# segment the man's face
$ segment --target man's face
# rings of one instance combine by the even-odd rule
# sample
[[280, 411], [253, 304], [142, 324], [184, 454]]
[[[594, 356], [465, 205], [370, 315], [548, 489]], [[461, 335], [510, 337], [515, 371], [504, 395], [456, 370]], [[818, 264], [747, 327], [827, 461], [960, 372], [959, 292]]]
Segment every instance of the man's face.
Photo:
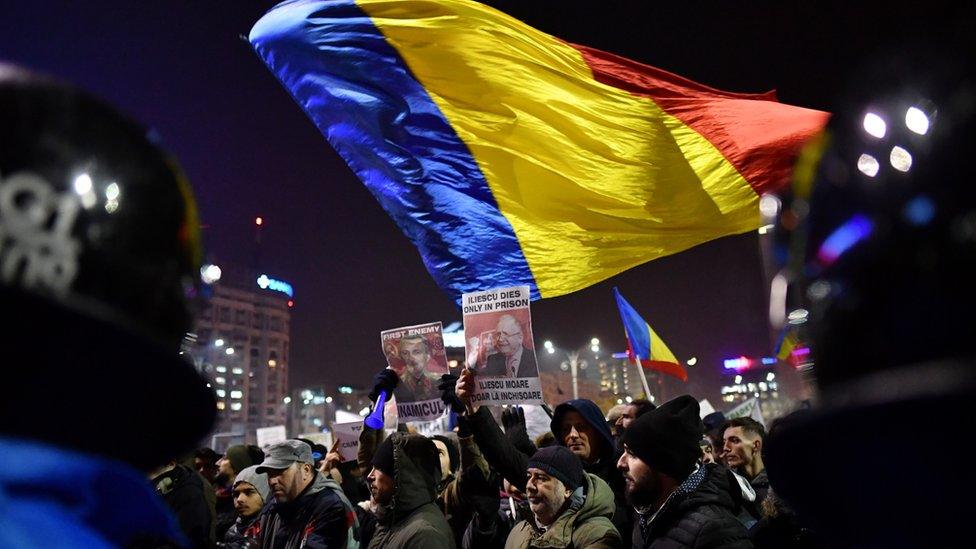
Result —
[[230, 484], [237, 475], [237, 471], [234, 470], [229, 459], [222, 457], [217, 462], [217, 479], [221, 481], [225, 484]]
[[581, 416], [578, 412], [571, 410], [565, 413], [561, 422], [562, 441], [567, 448], [585, 462], [589, 463], [597, 459], [599, 434], [594, 427]]
[[211, 462], [207, 458], [194, 457], [194, 467], [200, 474], [210, 482], [213, 482], [219, 472], [216, 464]]
[[629, 504], [633, 506], [641, 506], [648, 505], [658, 500], [662, 487], [657, 476], [645, 462], [630, 452], [629, 448], [624, 444], [624, 451], [616, 464], [625, 481], [625, 495]]
[[442, 476], [441, 477], [442, 480], [448, 477], [451, 473], [450, 464], [450, 456], [447, 447], [443, 441], [436, 439], [431, 439], [438, 451]]
[[400, 351], [400, 358], [405, 362], [407, 370], [412, 377], [417, 378], [422, 377], [428, 364], [429, 358], [429, 353], [426, 345], [422, 340], [416, 339], [406, 339], [401, 342]]
[[636, 419], [637, 407], [629, 403], [625, 408], [621, 416], [617, 419], [616, 426], [622, 430], [626, 430], [632, 422]]
[[239, 516], [246, 517], [250, 517], [257, 513], [262, 509], [264, 502], [260, 494], [253, 485], [247, 482], [238, 482], [233, 488], [234, 496], [233, 502], [235, 510]]
[[312, 466], [309, 464], [296, 462], [291, 464], [288, 468], [282, 469], [268, 469], [267, 473], [269, 481], [269, 485], [276, 501], [282, 503], [295, 500], [310, 482], [312, 478]]
[[372, 498], [376, 504], [385, 506], [391, 504], [395, 489], [395, 482], [393, 477], [374, 467], [368, 475], [367, 480]]
[[549, 526], [558, 516], [566, 500], [570, 494], [561, 481], [549, 475], [545, 471], [530, 467], [527, 471], [526, 495], [531, 510], [540, 524]]
[[759, 437], [746, 432], [742, 427], [730, 427], [724, 431], [724, 458], [727, 465], [731, 468], [741, 468], [746, 467], [752, 464], [759, 452], [761, 443]]
[[499, 321], [497, 325], [497, 330], [499, 335], [498, 350], [504, 355], [509, 356], [515, 353], [522, 346], [523, 338], [523, 334], [520, 326], [513, 316], [503, 316]]

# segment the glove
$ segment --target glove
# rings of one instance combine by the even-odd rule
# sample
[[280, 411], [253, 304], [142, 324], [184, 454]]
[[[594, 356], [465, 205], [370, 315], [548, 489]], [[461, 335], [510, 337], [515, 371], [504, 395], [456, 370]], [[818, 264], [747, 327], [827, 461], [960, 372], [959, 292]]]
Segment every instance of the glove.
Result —
[[499, 490], [500, 486], [500, 477], [493, 469], [486, 479], [483, 472], [477, 465], [471, 465], [462, 472], [459, 484], [460, 496], [469, 501], [479, 516], [479, 524], [483, 527], [490, 525], [497, 519], [500, 506]]
[[372, 389], [368, 396], [371, 401], [375, 402], [382, 391], [386, 391], [388, 400], [393, 395], [393, 391], [399, 385], [399, 378], [394, 370], [387, 368], [382, 370], [374, 376]]
[[464, 406], [456, 395], [455, 388], [458, 376], [453, 374], [443, 374], [437, 388], [441, 391], [441, 398], [445, 405], [449, 407], [457, 414], [462, 414], [464, 411]]
[[502, 410], [502, 422], [506, 436], [511, 443], [521, 452], [531, 457], [535, 453], [536, 448], [529, 438], [527, 432], [524, 414], [524, 410], [519, 406], [511, 406]]

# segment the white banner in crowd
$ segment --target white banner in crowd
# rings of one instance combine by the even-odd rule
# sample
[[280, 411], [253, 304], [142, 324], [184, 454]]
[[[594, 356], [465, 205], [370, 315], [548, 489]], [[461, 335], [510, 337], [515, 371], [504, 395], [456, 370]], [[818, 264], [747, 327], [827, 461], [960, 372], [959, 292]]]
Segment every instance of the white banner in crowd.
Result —
[[449, 432], [450, 418], [450, 414], [446, 414], [432, 421], [424, 422], [416, 422], [412, 424], [412, 426], [418, 434], [428, 437]]
[[397, 328], [381, 332], [381, 344], [389, 366], [397, 373], [400, 381], [394, 393], [399, 421], [430, 421], [436, 419], [444, 414], [445, 406], [440, 397], [438, 386], [442, 375], [448, 373], [448, 365], [442, 335], [442, 326], [440, 322]]
[[344, 462], [352, 461], [356, 461], [359, 447], [359, 437], [363, 428], [363, 421], [356, 421], [354, 422], [333, 424], [333, 439], [339, 442], [338, 450]]
[[715, 412], [715, 409], [707, 399], [704, 399], [699, 402], [700, 410], [700, 418], [704, 418], [708, 415]]
[[467, 345], [466, 366], [476, 371], [474, 402], [489, 405], [512, 404], [542, 404], [542, 394], [531, 327], [530, 292], [528, 285], [462, 294], [464, 333]]
[[287, 440], [286, 427], [283, 425], [269, 427], [256, 429], [256, 438], [257, 446], [264, 449], [273, 444]]
[[766, 425], [762, 415], [760, 402], [758, 398], [753, 398], [741, 403], [724, 414], [727, 419], [734, 419], [740, 417], [749, 417], [760, 423], [765, 427]]

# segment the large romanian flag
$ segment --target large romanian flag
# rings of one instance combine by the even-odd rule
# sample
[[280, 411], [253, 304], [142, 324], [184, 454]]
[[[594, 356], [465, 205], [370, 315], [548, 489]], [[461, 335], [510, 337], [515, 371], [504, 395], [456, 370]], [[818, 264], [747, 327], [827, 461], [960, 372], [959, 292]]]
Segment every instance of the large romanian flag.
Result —
[[248, 38], [266, 64], [416, 246], [435, 281], [452, 296], [495, 287], [529, 285], [534, 298], [558, 296], [584, 288], [634, 266], [722, 236], [745, 232], [759, 227], [758, 197], [785, 184], [800, 146], [826, 123], [827, 113], [777, 103], [772, 94], [756, 95], [723, 92], [615, 55], [562, 41], [482, 4], [460, 0], [297, 0], [279, 4], [256, 23]]

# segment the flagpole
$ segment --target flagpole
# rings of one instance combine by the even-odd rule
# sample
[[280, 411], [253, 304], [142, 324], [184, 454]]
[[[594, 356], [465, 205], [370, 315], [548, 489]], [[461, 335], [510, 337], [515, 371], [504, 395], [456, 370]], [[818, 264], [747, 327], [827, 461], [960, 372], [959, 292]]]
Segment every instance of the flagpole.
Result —
[[640, 364], [640, 360], [636, 358], [635, 363], [640, 374], [645, 394], [645, 399], [651, 401], [651, 394], [649, 388], [649, 386], [643, 366]]

